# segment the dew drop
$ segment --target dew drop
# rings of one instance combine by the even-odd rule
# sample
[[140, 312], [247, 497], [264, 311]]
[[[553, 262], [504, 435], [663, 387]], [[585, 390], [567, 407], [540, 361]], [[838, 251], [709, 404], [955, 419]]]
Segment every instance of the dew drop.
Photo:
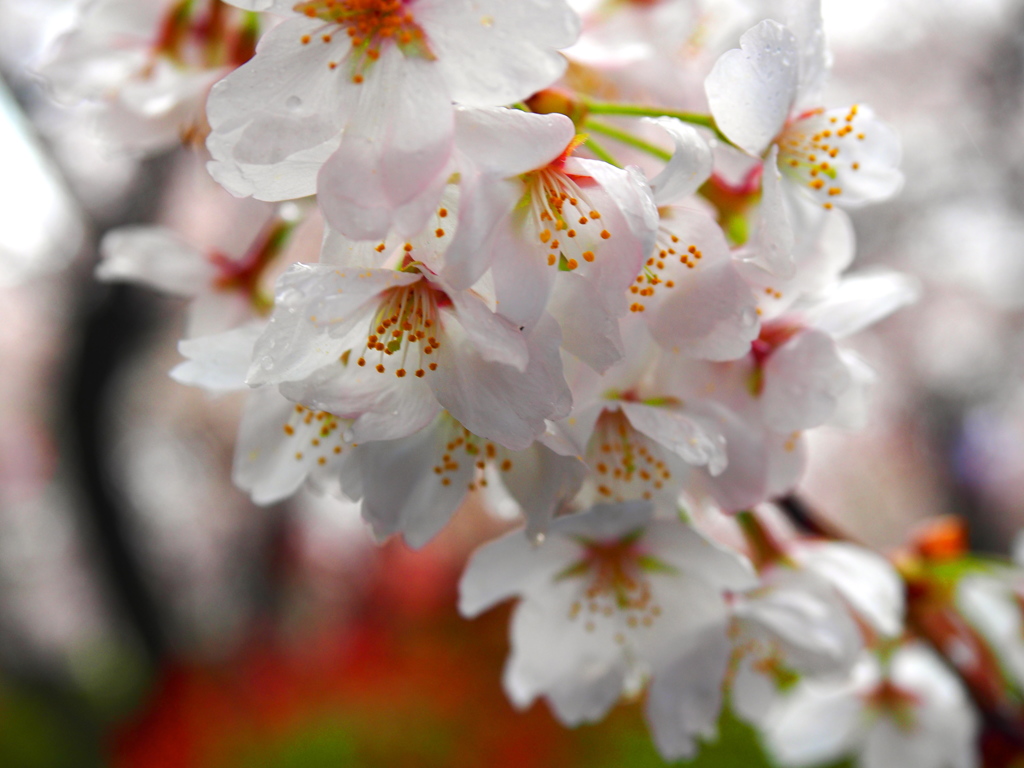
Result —
[[273, 359], [269, 356], [264, 356], [260, 362], [261, 368], [266, 371], [271, 371], [274, 367], [274, 363]]
[[302, 106], [302, 100], [299, 96], [292, 95], [286, 99], [285, 104], [286, 108], [292, 111], [298, 111]]

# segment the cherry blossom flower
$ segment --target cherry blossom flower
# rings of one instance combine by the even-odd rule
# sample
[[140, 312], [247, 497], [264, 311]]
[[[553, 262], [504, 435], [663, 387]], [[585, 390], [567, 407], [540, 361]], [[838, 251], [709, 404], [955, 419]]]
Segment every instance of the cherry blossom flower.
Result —
[[100, 247], [102, 259], [95, 272], [99, 279], [109, 281], [128, 281], [145, 285], [168, 293], [193, 299], [189, 307], [187, 336], [192, 337], [218, 333], [241, 324], [251, 318], [267, 314], [273, 305], [265, 283], [272, 264], [281, 253], [295, 225], [294, 221], [278, 219], [269, 221], [263, 231], [240, 258], [234, 258], [218, 251], [205, 252], [187, 243], [171, 230], [157, 226], [137, 226], [120, 228], [105, 235]]
[[587, 484], [588, 496], [599, 502], [653, 500], [674, 509], [680, 492], [688, 483], [691, 467], [706, 467], [711, 474], [720, 474], [726, 466], [726, 441], [713, 418], [703, 409], [698, 398], [683, 400], [672, 390], [659, 387], [662, 382], [651, 368], [657, 365], [658, 351], [647, 336], [644, 326], [635, 319], [625, 325], [629, 352], [625, 358], [601, 376], [582, 364], [567, 364], [574, 402], [572, 414], [558, 425], [575, 446], [592, 472]]
[[361, 492], [363, 517], [373, 526], [374, 534], [381, 539], [399, 532], [411, 547], [421, 547], [439, 532], [470, 492], [488, 487], [489, 477], [499, 481], [526, 517], [526, 534], [534, 539], [544, 533], [558, 506], [575, 496], [584, 475], [584, 466], [574, 454], [573, 446], [549, 431], [541, 434], [533, 444], [523, 450], [513, 452], [499, 444], [476, 436], [446, 412], [441, 412], [430, 425], [409, 436], [395, 440], [363, 442], [353, 449], [355, 460], [345, 471], [342, 483], [347, 492], [357, 489]]
[[647, 183], [636, 173], [599, 161], [576, 157], [573, 153], [580, 141], [570, 120], [560, 115], [534, 115], [511, 110], [465, 113], [460, 169], [469, 179], [462, 192], [458, 229], [445, 257], [444, 277], [456, 286], [471, 286], [489, 269], [493, 275], [496, 297], [501, 313], [529, 330], [546, 310], [560, 322], [565, 348], [598, 369], [605, 369], [622, 353], [615, 320], [627, 312], [626, 292], [653, 246], [657, 214]]
[[[718, 61], [706, 81], [708, 102], [719, 129], [740, 148], [759, 158], [771, 149], [766, 161], [781, 171], [782, 181], [796, 186], [827, 209], [837, 205], [853, 207], [886, 199], [896, 192], [903, 180], [897, 168], [900, 152], [897, 136], [863, 104], [827, 111], [814, 102], [826, 73], [826, 59], [821, 48], [820, 13], [816, 3], [807, 3], [793, 24], [801, 36], [775, 20], [765, 20], [743, 35], [739, 48], [725, 53]], [[765, 180], [771, 180], [775, 170], [765, 173]]]
[[397, 269], [336, 268], [330, 265], [296, 265], [279, 280], [274, 312], [267, 330], [256, 344], [249, 385], [280, 384], [285, 396], [319, 410], [354, 419], [353, 429], [356, 441], [395, 439], [409, 435], [432, 422], [443, 407], [473, 433], [517, 451], [526, 448], [545, 430], [545, 419], [562, 417], [569, 409], [569, 390], [562, 377], [557, 326], [549, 319], [541, 322], [529, 336], [490, 309], [482, 296], [472, 290], [456, 291], [419, 262], [411, 262]]
[[726, 645], [724, 590], [749, 588], [756, 580], [742, 556], [717, 546], [680, 520], [656, 520], [646, 502], [598, 506], [587, 512], [555, 520], [542, 544], [534, 544], [515, 532], [482, 547], [473, 555], [460, 583], [460, 612], [471, 617], [508, 598], [521, 597], [512, 621], [512, 653], [505, 668], [504, 685], [515, 706], [526, 707], [538, 696], [545, 695], [559, 718], [568, 725], [599, 719], [629, 688], [635, 678], [658, 675], [680, 652], [710, 634]]
[[959, 681], [932, 651], [919, 642], [907, 642], [890, 651], [864, 655], [848, 679], [836, 681], [810, 680], [803, 682], [777, 707], [764, 728], [768, 747], [776, 759], [785, 766], [811, 766], [852, 754], [861, 768], [886, 768], [903, 764], [923, 768], [970, 768], [978, 764], [974, 746], [979, 722]]
[[180, 0], [100, 0], [78, 3], [79, 22], [59, 40], [37, 69], [59, 101], [71, 104], [87, 101], [100, 104], [97, 125], [101, 138], [114, 147], [135, 152], [158, 151], [178, 143], [203, 141], [207, 131], [204, 103], [212, 84], [245, 61], [253, 54], [257, 28], [240, 13], [218, 0], [185, 3]]
[[337, 230], [354, 239], [380, 239], [394, 226], [404, 235], [414, 235], [437, 204], [452, 151], [454, 128], [453, 102], [476, 107], [511, 104], [552, 83], [566, 66], [557, 50], [572, 43], [578, 32], [578, 18], [562, 0], [526, 0], [517, 3], [432, 0], [276, 0], [272, 3], [240, 1], [236, 4], [288, 16], [261, 40], [254, 60], [217, 84], [209, 100], [211, 173], [233, 193], [275, 201], [317, 193], [326, 218]]

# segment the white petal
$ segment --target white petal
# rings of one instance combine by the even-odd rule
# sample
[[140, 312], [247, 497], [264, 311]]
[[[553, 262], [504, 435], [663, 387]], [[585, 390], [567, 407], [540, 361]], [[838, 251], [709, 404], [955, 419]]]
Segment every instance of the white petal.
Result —
[[500, 473], [502, 483], [521, 508], [526, 518], [526, 533], [528, 537], [534, 537], [546, 531], [554, 514], [561, 503], [572, 498], [578, 491], [585, 476], [585, 466], [577, 457], [560, 455], [538, 443], [527, 450], [508, 454], [511, 466]]
[[174, 232], [163, 227], [149, 226], [132, 226], [113, 230], [104, 237], [100, 246], [102, 260], [95, 270], [98, 279], [110, 281], [126, 280], [145, 284], [176, 295], [193, 296], [210, 290], [217, 275], [217, 268], [201, 251], [185, 242]]
[[470, 291], [448, 291], [459, 320], [470, 341], [484, 360], [509, 365], [520, 371], [524, 371], [527, 367], [529, 355], [526, 337], [510, 321], [491, 311], [481, 297]]
[[709, 630], [671, 666], [658, 672], [649, 690], [645, 712], [656, 745], [663, 758], [670, 760], [694, 757], [697, 747], [696, 739], [715, 737], [721, 708], [723, 686], [727, 663], [733, 649], [723, 628]]
[[508, 108], [458, 108], [455, 114], [455, 138], [457, 151], [480, 172], [509, 178], [547, 166], [563, 153], [575, 137], [575, 127], [569, 118], [560, 114], [536, 114]]
[[564, 71], [567, 62], [556, 50], [575, 43], [579, 30], [579, 16], [562, 0], [519, 0], [513, 3], [500, 0], [420, 0], [415, 9], [416, 20], [423, 28], [455, 101], [469, 106], [499, 106], [519, 101], [552, 84]]
[[697, 466], [707, 465], [711, 474], [720, 474], [727, 463], [724, 437], [714, 424], [696, 418], [684, 411], [676, 411], [669, 408], [650, 406], [624, 401], [619, 405], [634, 428], [673, 451], [688, 463]]
[[874, 553], [854, 545], [838, 542], [806, 542], [794, 547], [792, 554], [797, 561], [829, 582], [871, 626], [884, 635], [893, 637], [903, 630], [904, 592], [902, 582], [888, 561]]
[[545, 420], [562, 418], [571, 408], [571, 395], [562, 375], [561, 360], [559, 353], [560, 333], [554, 321], [547, 317], [542, 319], [528, 339], [529, 361], [523, 373], [510, 366], [485, 360], [465, 336], [458, 338], [454, 329], [448, 335], [443, 361], [428, 381], [438, 400], [457, 420], [473, 433], [494, 441], [512, 450], [522, 450], [531, 444], [546, 429]]
[[827, 334], [811, 329], [799, 333], [771, 354], [764, 367], [764, 386], [761, 399], [765, 422], [770, 428], [780, 433], [794, 432], [820, 425], [829, 419], [835, 411], [840, 397], [851, 384], [850, 374], [839, 353], [834, 341]]
[[676, 249], [682, 254], [692, 245], [702, 255], [699, 260], [686, 255], [686, 263], [677, 254], [659, 252], [657, 266], [664, 265], [656, 274], [662, 282], [654, 287], [654, 297], [648, 301], [644, 314], [652, 334], [661, 346], [676, 353], [703, 359], [730, 360], [746, 354], [759, 331], [755, 298], [730, 256], [728, 246], [718, 225], [705, 212], [674, 206], [664, 212], [662, 229], [680, 239]]
[[900, 308], [916, 301], [920, 295], [920, 283], [911, 276], [889, 271], [875, 271], [846, 277], [834, 290], [825, 295], [823, 299], [804, 311], [807, 322], [837, 339], [845, 338], [879, 321]]
[[379, 294], [389, 288], [410, 284], [423, 278], [417, 274], [392, 270], [346, 269], [325, 265], [295, 264], [279, 278], [276, 288], [274, 313], [265, 333], [256, 345], [250, 376], [250, 384], [302, 380], [325, 365], [336, 362], [346, 345], [340, 334], [360, 319]]
[[753, 588], [758, 583], [758, 579], [750, 563], [743, 555], [705, 536], [692, 525], [674, 520], [659, 520], [651, 524], [645, 542], [657, 558], [718, 589], [736, 591]]
[[179, 351], [189, 361], [176, 366], [171, 372], [171, 377], [182, 384], [201, 387], [210, 391], [220, 393], [246, 389], [245, 379], [251, 362], [253, 346], [265, 328], [263, 322], [254, 322], [223, 333], [180, 341], [178, 347]]
[[383, 240], [396, 223], [396, 210], [411, 204], [421, 213], [421, 217], [408, 217], [402, 235], [411, 236], [419, 231], [437, 204], [448, 175], [447, 170], [454, 139], [454, 115], [445, 86], [432, 62], [420, 58], [404, 56], [396, 46], [387, 46], [368, 72], [360, 96], [337, 151], [324, 166], [318, 178], [318, 200], [326, 220], [341, 233], [353, 239]]
[[675, 144], [675, 151], [665, 167], [650, 183], [654, 196], [655, 203], [659, 206], [677, 202], [693, 194], [711, 175], [713, 164], [711, 149], [707, 142], [694, 127], [674, 118], [648, 118], [647, 121], [658, 125], [670, 134]]
[[471, 557], [463, 573], [459, 586], [459, 611], [463, 616], [472, 617], [505, 600], [517, 595], [527, 594], [543, 585], [571, 563], [579, 548], [574, 543], [561, 537], [549, 537], [543, 544], [533, 543], [522, 535], [522, 531], [513, 531], [478, 548]]
[[793, 108], [797, 95], [799, 79], [799, 54], [797, 40], [790, 31], [775, 21], [766, 20], [745, 33], [740, 40], [741, 49], [728, 51], [720, 57], [704, 83], [711, 111], [718, 126], [728, 138], [751, 154], [760, 155], [782, 129]]
[[774, 144], [763, 166], [762, 183], [762, 198], [756, 232], [747, 250], [754, 262], [782, 281], [793, 277], [796, 270], [794, 255], [795, 236], [789, 213], [786, 207], [782, 187], [782, 180], [777, 161], [778, 147]]
[[548, 310], [561, 326], [564, 349], [586, 363], [595, 371], [603, 372], [622, 358], [624, 352], [617, 315], [606, 307], [598, 288], [590, 281], [578, 274], [560, 272], [555, 278], [554, 285], [548, 304]]
[[406, 438], [392, 441], [360, 443], [356, 454], [363, 480], [362, 514], [373, 527], [375, 536], [382, 539], [395, 533], [401, 533], [410, 547], [420, 548], [440, 531], [468, 493], [467, 486], [474, 476], [475, 469], [472, 461], [462, 461], [458, 469], [442, 477], [435, 473], [434, 467], [446, 463], [440, 459], [446, 452], [447, 431], [430, 426]]
[[545, 592], [536, 592], [518, 606], [513, 616], [511, 628], [512, 652], [505, 669], [504, 682], [507, 693], [517, 706], [524, 707], [539, 695], [547, 694], [560, 720], [568, 726], [600, 719], [621, 696], [626, 670], [622, 652], [601, 621], [595, 630], [587, 631], [582, 617], [575, 620], [569, 618], [570, 605], [579, 593], [579, 585], [572, 581], [550, 582]]
[[770, 753], [782, 764], [796, 768], [816, 765], [842, 757], [855, 745], [863, 706], [859, 696], [847, 686], [836, 684], [814, 686], [807, 682], [801, 685], [770, 714], [765, 730], [765, 741]]

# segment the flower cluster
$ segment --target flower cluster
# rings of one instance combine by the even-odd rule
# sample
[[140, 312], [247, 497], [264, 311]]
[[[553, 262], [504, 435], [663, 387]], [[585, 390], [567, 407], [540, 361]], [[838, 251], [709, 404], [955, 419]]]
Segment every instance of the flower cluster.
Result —
[[[43, 70], [56, 90], [99, 100], [110, 122], [132, 113], [133, 144], [159, 146], [168, 132], [206, 136], [211, 176], [234, 195], [279, 204], [239, 258], [201, 251], [163, 230], [136, 228], [107, 235], [100, 277], [135, 280], [195, 298], [176, 380], [217, 392], [248, 390], [233, 477], [261, 505], [280, 501], [305, 486], [354, 501], [378, 538], [399, 534], [413, 548], [430, 542], [469, 495], [522, 512], [523, 528], [478, 549], [462, 577], [460, 608], [467, 617], [518, 596], [504, 685], [517, 707], [543, 696], [567, 725], [601, 718], [620, 698], [643, 691], [653, 739], [667, 759], [691, 755], [715, 730], [723, 705], [759, 728], [780, 763], [796, 766], [856, 753], [864, 766], [972, 766], [978, 718], [961, 678], [909, 626], [928, 614], [904, 609], [904, 586], [916, 573], [850, 543], [825, 540], [791, 528], [772, 503], [793, 491], [806, 460], [805, 432], [824, 425], [856, 426], [864, 420], [871, 369], [842, 342], [915, 298], [914, 281], [884, 270], [848, 272], [855, 250], [847, 209], [884, 201], [900, 187], [898, 138], [865, 104], [833, 108], [822, 99], [830, 61], [816, 0], [780, 4], [610, 0], [578, 10], [564, 0], [228, 0], [131, 3], [134, 15], [108, 0], [84, 6], [83, 20]], [[281, 259], [298, 218], [320, 219], [325, 233], [317, 262]], [[1013, 647], [1007, 663], [1016, 675], [1023, 654], [1018, 625], [986, 630]], [[1008, 601], [1001, 581], [962, 585], [974, 601]]]

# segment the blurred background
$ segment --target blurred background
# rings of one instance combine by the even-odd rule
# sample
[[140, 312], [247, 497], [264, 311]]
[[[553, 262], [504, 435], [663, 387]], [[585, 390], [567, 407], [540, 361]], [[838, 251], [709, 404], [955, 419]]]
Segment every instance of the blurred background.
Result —
[[[69, 23], [67, 0], [0, 0], [0, 767], [13, 768], [72, 766], [220, 767], [377, 766], [661, 766], [634, 705], [624, 705], [602, 725], [567, 731], [540, 704], [523, 714], [511, 710], [499, 686], [508, 618], [503, 610], [466, 623], [455, 612], [455, 584], [468, 551], [502, 525], [468, 509], [426, 550], [414, 554], [395, 542], [376, 548], [351, 507], [306, 495], [272, 508], [257, 508], [229, 482], [240, 400], [210, 397], [169, 380], [184, 327], [184, 302], [138, 288], [100, 284], [92, 277], [101, 236], [112, 227], [156, 220], [209, 248], [238, 249], [234, 229], [267, 214], [261, 203], [235, 201], [208, 178], [195, 151], [181, 150], [145, 160], [106, 156], [95, 143], [86, 114], [53, 106], [28, 70], [42, 48]], [[975, 548], [1005, 554], [1024, 519], [1024, 0], [823, 0], [835, 61], [829, 106], [866, 102], [903, 135], [906, 187], [895, 201], [855, 214], [859, 266], [882, 264], [918, 275], [925, 298], [856, 340], [856, 348], [878, 373], [869, 425], [859, 433], [819, 430], [801, 493], [825, 515], [881, 551], [898, 545], [922, 519], [947, 512], [966, 517]], [[696, 766], [766, 766], [752, 733], [728, 718]], [[295, 238], [295, 257], [316, 253], [316, 231]]]

